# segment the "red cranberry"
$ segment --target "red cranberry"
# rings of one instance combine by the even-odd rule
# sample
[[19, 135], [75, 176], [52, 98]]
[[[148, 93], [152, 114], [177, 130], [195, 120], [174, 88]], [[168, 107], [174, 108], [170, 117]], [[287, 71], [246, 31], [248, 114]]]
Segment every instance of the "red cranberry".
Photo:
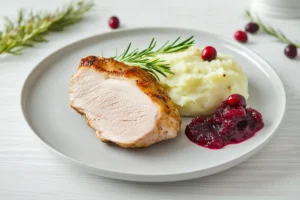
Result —
[[204, 48], [202, 52], [202, 59], [206, 61], [210, 61], [209, 62], [213, 60], [217, 57], [217, 52], [215, 48], [211, 46], [208, 46]]
[[247, 34], [243, 31], [240, 30], [236, 32], [234, 36], [236, 40], [242, 43], [246, 43], [248, 39]]
[[109, 25], [112, 29], [116, 29], [119, 28], [119, 24], [120, 24], [119, 20], [116, 16], [112, 16], [109, 20]]
[[246, 31], [253, 34], [257, 32], [259, 29], [259, 25], [257, 23], [251, 22], [247, 24], [245, 28], [245, 32]]
[[291, 44], [287, 46], [284, 50], [284, 52], [286, 56], [293, 59], [294, 58], [297, 56], [297, 47], [294, 45]]
[[245, 97], [239, 94], [233, 94], [229, 96], [227, 100], [227, 104], [230, 106], [239, 106], [246, 107], [247, 103], [246, 105], [246, 99], [244, 98]]

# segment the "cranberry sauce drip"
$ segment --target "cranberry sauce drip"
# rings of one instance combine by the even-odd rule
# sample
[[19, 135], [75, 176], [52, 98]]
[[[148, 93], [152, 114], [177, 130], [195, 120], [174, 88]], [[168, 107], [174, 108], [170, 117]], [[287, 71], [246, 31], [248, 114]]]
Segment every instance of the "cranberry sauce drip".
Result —
[[245, 108], [245, 106], [241, 104], [233, 105], [228, 104], [228, 100], [223, 102], [222, 102], [213, 115], [209, 117], [198, 117], [194, 118], [190, 124], [186, 128], [185, 132], [187, 137], [193, 142], [201, 146], [206, 147], [212, 149], [220, 149], [229, 144], [239, 143], [248, 139], [254, 135], [258, 131], [263, 128], [264, 124], [263, 122], [262, 115], [257, 111], [251, 108]]

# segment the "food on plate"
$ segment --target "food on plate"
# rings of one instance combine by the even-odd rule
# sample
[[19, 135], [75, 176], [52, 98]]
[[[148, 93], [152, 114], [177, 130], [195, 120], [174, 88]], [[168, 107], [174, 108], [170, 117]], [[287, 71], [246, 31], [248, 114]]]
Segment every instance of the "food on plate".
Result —
[[191, 123], [186, 126], [185, 133], [188, 138], [193, 142], [201, 146], [206, 147], [212, 149], [219, 149], [229, 144], [239, 143], [248, 139], [255, 135], [255, 133], [262, 129], [264, 125], [263, 119], [261, 114], [257, 110], [250, 108], [246, 108], [246, 99], [242, 95], [238, 94], [232, 94], [228, 99], [222, 102], [213, 115], [208, 117], [204, 117], [200, 116], [193, 119]]
[[215, 48], [211, 46], [209, 46], [205, 47], [202, 51], [202, 52], [201, 56], [204, 61], [209, 61], [209, 62], [216, 59], [217, 55], [217, 52]]
[[167, 43], [155, 50], [156, 42], [153, 38], [149, 46], [143, 50], [135, 49], [130, 51], [131, 43], [123, 53], [111, 58], [106, 58], [91, 56], [82, 59], [77, 72], [70, 80], [70, 99], [71, 107], [84, 116], [89, 126], [96, 130], [96, 136], [104, 142], [112, 142], [120, 146], [133, 148], [146, 147], [160, 141], [177, 137], [181, 124], [180, 116], [197, 116], [185, 129], [186, 136], [193, 142], [201, 146], [213, 149], [218, 149], [232, 143], [238, 143], [251, 137], [264, 126], [261, 114], [252, 108], [246, 108], [246, 100], [248, 96], [248, 78], [232, 56], [217, 53], [214, 47], [208, 46], [203, 49], [193, 47], [194, 41], [192, 37], [179, 42], [180, 37], [171, 43]]
[[180, 116], [178, 111], [168, 95], [153, 76], [146, 71], [138, 67], [133, 67], [109, 58], [104, 58], [93, 56], [89, 56], [82, 59], [77, 72], [72, 78], [70, 82], [70, 103], [73, 108], [85, 117], [89, 126], [96, 130], [96, 136], [104, 142], [112, 142], [123, 147], [145, 147], [160, 141], [170, 139], [176, 137], [181, 125]]
[[246, 98], [248, 98], [248, 79], [246, 75], [232, 56], [222, 54], [218, 52], [217, 57], [209, 62], [202, 59], [202, 50], [193, 46], [185, 50], [179, 52], [164, 54], [159, 54], [155, 56], [169, 64], [170, 69], [173, 73], [165, 77], [163, 76], [159, 76], [160, 80], [160, 84], [164, 87], [180, 112], [181, 116], [196, 116], [203, 115], [203, 116], [212, 114], [220, 103], [226, 99], [230, 94], [237, 93], [241, 94]]

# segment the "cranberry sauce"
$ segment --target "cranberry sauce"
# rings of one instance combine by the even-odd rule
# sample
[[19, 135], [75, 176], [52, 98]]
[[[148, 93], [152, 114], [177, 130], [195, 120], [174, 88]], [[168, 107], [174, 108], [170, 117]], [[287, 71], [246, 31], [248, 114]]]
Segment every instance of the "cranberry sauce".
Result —
[[[201, 117], [201, 116], [194, 118], [190, 124], [186, 126], [185, 132], [187, 137], [193, 142], [201, 146], [206, 147], [212, 149], [220, 149], [229, 144], [239, 143], [248, 139], [254, 135], [258, 131], [263, 128], [264, 124], [263, 122], [262, 115], [257, 111], [251, 108], [246, 108], [245, 100], [243, 96], [236, 94], [229, 96], [228, 100], [222, 102], [213, 115], [209, 117]], [[236, 104], [231, 103], [236, 101]]]

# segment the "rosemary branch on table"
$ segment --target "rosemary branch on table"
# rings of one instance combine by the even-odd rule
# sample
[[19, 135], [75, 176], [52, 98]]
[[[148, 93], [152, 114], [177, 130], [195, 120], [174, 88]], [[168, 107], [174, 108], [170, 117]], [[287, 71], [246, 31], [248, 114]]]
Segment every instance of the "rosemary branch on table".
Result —
[[157, 55], [162, 54], [172, 53], [184, 50], [190, 47], [194, 44], [193, 36], [190, 37], [180, 42], [179, 43], [180, 38], [179, 36], [176, 40], [169, 44], [169, 41], [156, 50], [153, 49], [156, 47], [156, 42], [154, 38], [151, 41], [149, 45], [146, 49], [140, 50], [137, 48], [131, 51], [130, 52], [131, 44], [130, 42], [127, 48], [122, 54], [111, 57], [114, 59], [127, 64], [139, 67], [149, 72], [155, 76], [159, 80], [158, 73], [165, 77], [169, 74], [173, 74], [169, 66], [165, 61], [161, 59], [156, 57]]
[[293, 41], [287, 38], [283, 32], [279, 30], [276, 30], [270, 26], [265, 25], [262, 21], [258, 16], [254, 16], [249, 10], [246, 10], [245, 13], [246, 17], [251, 21], [257, 23], [262, 30], [266, 33], [276, 38], [280, 41], [287, 44], [292, 44], [296, 46], [298, 48], [300, 48], [300, 42], [296, 41]]
[[74, 24], [82, 19], [87, 11], [90, 10], [94, 3], [88, 2], [80, 1], [76, 3], [71, 3], [62, 9], [58, 9], [54, 12], [27, 12], [22, 9], [19, 11], [18, 16], [15, 20], [11, 18], [5, 17], [5, 24], [4, 31], [0, 33], [0, 54], [8, 53], [15, 55], [20, 55], [23, 49], [27, 47], [32, 47], [35, 43], [40, 42], [47, 42], [46, 36], [49, 32], [62, 31], [66, 27], [70, 25]]

